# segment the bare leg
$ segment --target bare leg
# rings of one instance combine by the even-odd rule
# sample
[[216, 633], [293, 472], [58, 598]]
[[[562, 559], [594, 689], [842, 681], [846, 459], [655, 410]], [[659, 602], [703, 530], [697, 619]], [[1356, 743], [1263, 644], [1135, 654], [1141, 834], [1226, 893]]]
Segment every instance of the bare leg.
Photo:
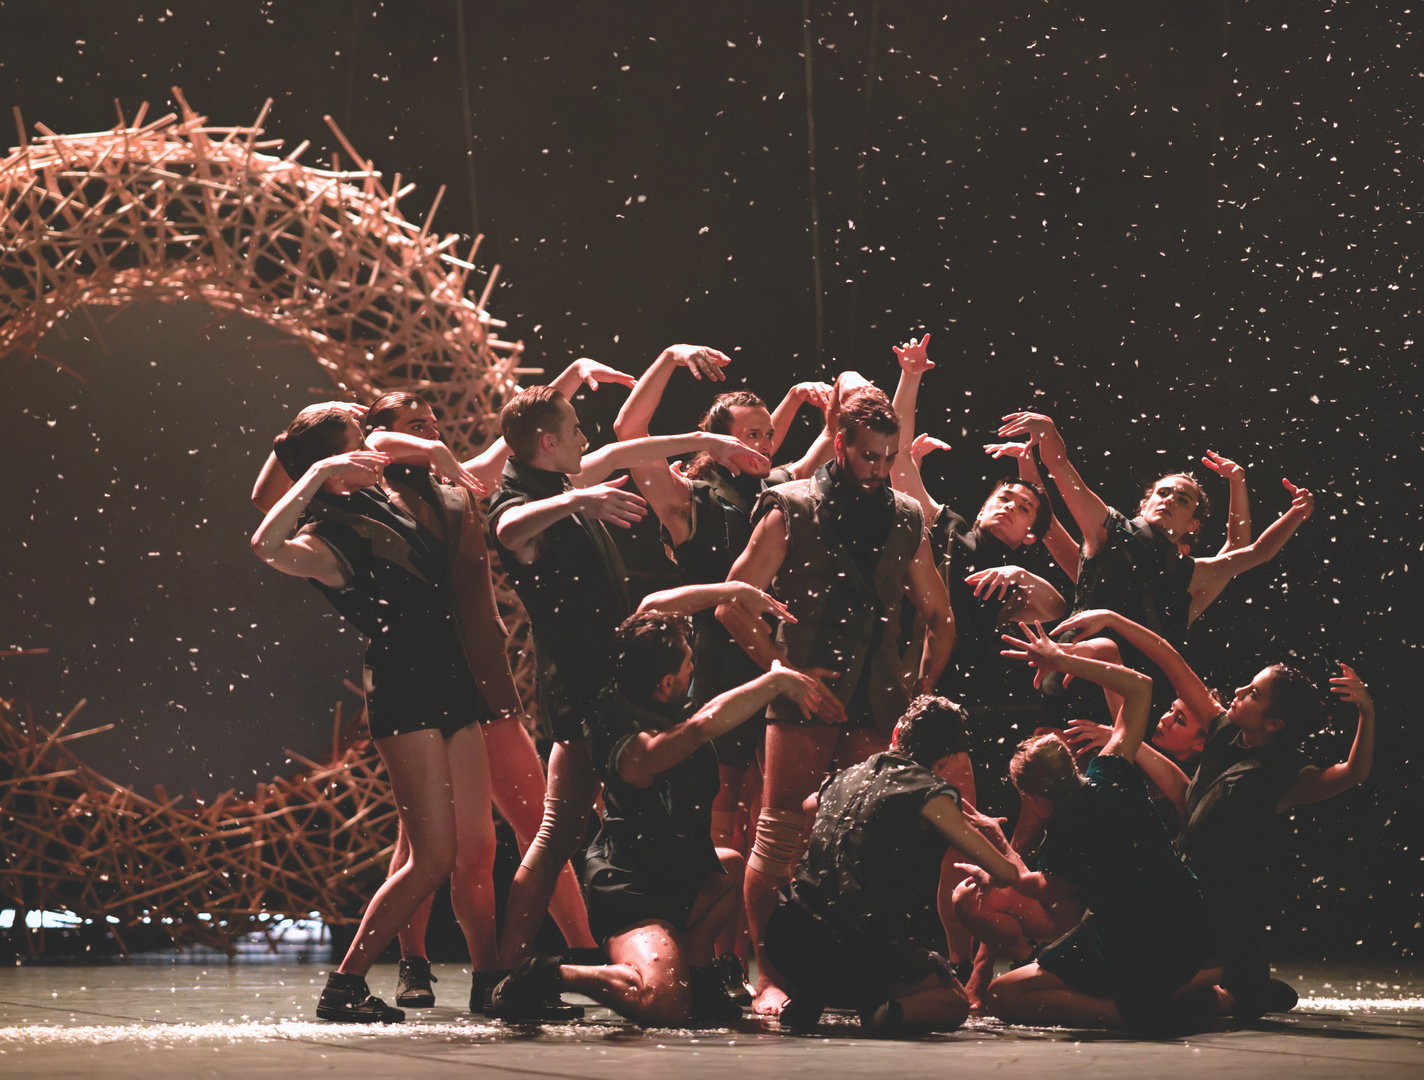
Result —
[[1071, 988], [1060, 978], [1039, 968], [1038, 963], [1031, 963], [995, 979], [989, 989], [987, 1006], [994, 1015], [1007, 1022], [1120, 1028], [1125, 1025], [1115, 1003], [1111, 999], [1095, 997]]
[[[804, 800], [819, 787], [841, 734], [837, 729], [826, 726], [806, 727], [784, 722], [772, 722], [767, 727], [763, 796], [764, 808], [802, 814]], [[754, 1011], [762, 1015], [777, 1015], [788, 998], [766, 958], [763, 940], [765, 929], [774, 905], [776, 891], [790, 879], [791, 867], [775, 867], [772, 874], [760, 869], [754, 852], [745, 873], [744, 900], [758, 965], [758, 980]], [[755, 848], [762, 848], [767, 838], [758, 836]]]
[[510, 890], [500, 948], [501, 967], [514, 968], [528, 957], [533, 940], [543, 920], [560, 873], [583, 839], [589, 815], [599, 791], [599, 784], [593, 770], [586, 745], [582, 741], [574, 743], [556, 743], [551, 754], [543, 820], [538, 833], [516, 873]]
[[[965, 878], [963, 872], [956, 869], [954, 865], [965, 861], [964, 855], [950, 847], [943, 858], [937, 897], [937, 911], [946, 935], [951, 961], [957, 963], [973, 956], [973, 937], [959, 922], [954, 911], [954, 891]], [[972, 766], [968, 753], [961, 752], [952, 756], [946, 778], [958, 789], [962, 799], [971, 805], [976, 805], [976, 792]]]
[[[407, 924], [403, 927], [398, 935], [402, 960], [414, 957], [425, 958], [425, 939], [433, 898], [433, 893], [421, 903]], [[398, 827], [397, 840], [388, 872], [388, 877], [396, 872], [409, 858], [409, 847], [403, 827]]]
[[707, 967], [712, 964], [716, 954], [716, 944], [729, 927], [735, 930], [740, 912], [745, 868], [745, 861], [739, 853], [730, 849], [719, 848], [717, 853], [726, 874], [713, 876], [709, 883], [700, 893], [689, 914], [686, 928], [683, 932], [684, 954], [690, 966]]
[[[521, 857], [526, 855], [540, 828], [543, 814], [546, 779], [543, 767], [531, 738], [517, 717], [505, 717], [483, 726], [492, 775], [492, 795], [494, 804], [515, 833]], [[586, 909], [573, 867], [566, 863], [560, 871], [548, 910], [571, 948], [593, 948], [596, 944], [589, 929]]]
[[453, 910], [465, 936], [473, 970], [488, 972], [498, 968], [498, 953], [495, 928], [495, 894], [493, 880], [496, 840], [490, 809], [490, 766], [480, 725], [470, 725], [446, 740], [456, 817], [456, 857], [451, 879], [451, 898]]
[[437, 730], [423, 730], [374, 740], [387, 771], [399, 818], [410, 844], [410, 856], [379, 888], [366, 909], [356, 935], [338, 970], [347, 974], [365, 976], [378, 955], [410, 919], [417, 908], [453, 870], [456, 857], [456, 826], [448, 759], [443, 739]]
[[903, 1019], [906, 1025], [943, 1031], [956, 1029], [963, 1024], [970, 1011], [969, 999], [957, 980], [936, 973], [915, 984], [889, 987], [891, 998], [899, 1003], [903, 1012]]

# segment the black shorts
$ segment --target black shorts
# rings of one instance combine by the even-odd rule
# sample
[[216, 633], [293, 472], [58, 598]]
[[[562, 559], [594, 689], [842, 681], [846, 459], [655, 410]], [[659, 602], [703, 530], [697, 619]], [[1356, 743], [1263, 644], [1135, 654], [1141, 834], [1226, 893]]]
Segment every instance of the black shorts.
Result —
[[422, 658], [386, 656], [365, 666], [363, 675], [370, 735], [375, 739], [422, 730], [436, 729], [447, 739], [470, 724], [488, 722], [497, 718], [486, 702], [463, 656], [440, 661]]
[[765, 932], [765, 945], [768, 958], [787, 981], [790, 997], [811, 996], [821, 1004], [865, 1010], [886, 1001], [891, 985], [915, 984], [935, 973], [954, 978], [944, 958], [920, 945], [878, 935], [867, 937], [859, 934], [843, 942], [781, 891]]
[[701, 886], [702, 881], [674, 884], [655, 880], [612, 865], [595, 852], [590, 852], [584, 867], [585, 898], [590, 927], [596, 942], [602, 947], [612, 937], [637, 924], [651, 920], [663, 921], [680, 931], [684, 929]]
[[764, 715], [750, 718], [728, 732], [713, 739], [712, 743], [717, 752], [719, 764], [744, 772], [748, 771], [758, 762], [758, 753], [764, 745], [765, 734], [768, 722]]
[[1079, 925], [1042, 951], [1037, 961], [1040, 968], [1062, 979], [1071, 988], [1093, 996], [1117, 1000], [1128, 996], [1138, 1001], [1166, 998], [1193, 978], [1201, 968], [1208, 952], [1206, 926], [1198, 908], [1186, 913], [1153, 912], [1153, 921], [1130, 929], [1089, 913]]

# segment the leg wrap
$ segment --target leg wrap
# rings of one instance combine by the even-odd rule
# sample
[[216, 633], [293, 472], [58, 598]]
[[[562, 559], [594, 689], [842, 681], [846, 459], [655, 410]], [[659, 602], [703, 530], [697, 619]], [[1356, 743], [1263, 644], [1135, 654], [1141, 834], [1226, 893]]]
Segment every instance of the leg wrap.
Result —
[[748, 866], [767, 877], [779, 881], [789, 881], [792, 876], [792, 869], [811, 830], [811, 819], [801, 812], [763, 807], [760, 812], [753, 849], [748, 859]]
[[587, 828], [587, 815], [576, 801], [546, 795], [544, 802], [544, 814], [538, 833], [530, 844], [521, 862], [523, 868], [553, 881], [578, 848]]

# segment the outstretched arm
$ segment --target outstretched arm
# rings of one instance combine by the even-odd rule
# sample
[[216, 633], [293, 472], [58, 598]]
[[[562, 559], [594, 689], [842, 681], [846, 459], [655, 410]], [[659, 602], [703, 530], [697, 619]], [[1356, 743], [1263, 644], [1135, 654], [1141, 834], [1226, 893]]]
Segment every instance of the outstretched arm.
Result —
[[738, 606], [746, 616], [757, 618], [769, 614], [782, 621], [792, 622], [796, 621], [784, 605], [762, 589], [744, 582], [734, 581], [688, 585], [648, 594], [640, 603], [636, 613], [657, 612], [679, 615], [689, 615], [724, 603]]
[[1050, 418], [1042, 414], [1022, 412], [1007, 415], [998, 433], [1003, 439], [1026, 434], [1030, 440], [1037, 443], [1044, 466], [1048, 470], [1083, 536], [1083, 552], [1088, 556], [1095, 555], [1106, 540], [1108, 507], [1084, 482], [1068, 459], [1064, 441]]
[[[1042, 539], [1050, 555], [1071, 580], [1076, 584], [1079, 568], [1079, 547], [1052, 511], [1050, 506], [1050, 522], [1047, 534]], [[1022, 443], [1015, 442], [986, 444], [983, 449], [993, 457], [1012, 457], [1016, 460], [1020, 479], [1037, 485], [1047, 490], [1033, 457], [1033, 448], [1037, 441], [1031, 438], [1028, 442]]]
[[629, 528], [646, 515], [646, 502], [635, 493], [623, 490], [628, 481], [626, 476], [607, 483], [563, 492], [557, 495], [511, 507], [499, 516], [495, 528], [496, 540], [519, 562], [527, 566], [538, 558], [538, 539], [541, 533], [563, 518], [581, 513], [593, 519], [606, 521], [624, 528]]
[[680, 435], [646, 437], [611, 443], [583, 457], [581, 471], [570, 479], [576, 487], [584, 487], [601, 482], [615, 471], [658, 462], [669, 457], [705, 451], [736, 475], [745, 467], [769, 469], [769, 461], [749, 446], [730, 436], [697, 431]]
[[1116, 612], [1104, 610], [1091, 610], [1074, 615], [1055, 628], [1057, 635], [1067, 631], [1077, 631], [1079, 638], [1091, 637], [1106, 629], [1119, 634], [1161, 669], [1168, 679], [1191, 717], [1202, 725], [1209, 724], [1224, 708], [1200, 678], [1171, 644], [1155, 633]]
[[1277, 805], [1277, 813], [1282, 812], [1291, 806], [1322, 801], [1364, 781], [1371, 771], [1375, 740], [1375, 709], [1367, 688], [1356, 672], [1350, 666], [1340, 663], [1342, 675], [1331, 678], [1331, 690], [1343, 700], [1355, 703], [1358, 709], [1358, 722], [1356, 736], [1346, 760], [1324, 769], [1312, 766], [1302, 770]]
[[968, 860], [989, 873], [993, 886], [1004, 887], [1017, 885], [1022, 874], [1026, 872], [1021, 861], [1009, 854], [1013, 850], [1006, 845], [1000, 850], [969, 822], [958, 803], [945, 793], [930, 799], [920, 812], [949, 842], [953, 848], [966, 856]]
[[[251, 493], [251, 501], [265, 514], [273, 508], [281, 497], [291, 489], [292, 482], [274, 453], [269, 453]], [[344, 410], [360, 424], [368, 410], [366, 406], [351, 402], [329, 401], [306, 406], [296, 415], [299, 417], [309, 412], [333, 408]]]
[[1001, 625], [1006, 621], [1015, 622], [1052, 621], [1063, 617], [1066, 605], [1060, 593], [1047, 581], [1018, 566], [1006, 565], [983, 570], [967, 576], [966, 582], [974, 587], [976, 597], [994, 598], [996, 592], [1003, 602], [999, 617]]
[[1308, 489], [1298, 488], [1283, 477], [1283, 484], [1292, 497], [1292, 506], [1252, 543], [1223, 554], [1196, 560], [1189, 588], [1191, 595], [1189, 622], [1195, 620], [1231, 578], [1273, 558], [1304, 521], [1308, 519], [1314, 509], [1314, 496]]

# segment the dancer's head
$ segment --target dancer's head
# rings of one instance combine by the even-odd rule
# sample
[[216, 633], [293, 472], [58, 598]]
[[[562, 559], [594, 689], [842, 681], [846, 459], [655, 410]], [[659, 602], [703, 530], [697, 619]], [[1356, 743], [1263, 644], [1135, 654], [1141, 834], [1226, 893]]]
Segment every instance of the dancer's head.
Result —
[[635, 614], [623, 622], [616, 633], [612, 650], [614, 683], [619, 692], [630, 698], [675, 702], [685, 698], [690, 687], [693, 667], [687, 620], [683, 617], [656, 612]]
[[520, 391], [505, 404], [500, 413], [500, 429], [514, 457], [523, 463], [572, 475], [580, 472], [582, 455], [588, 443], [580, 429], [575, 409], [558, 390], [548, 386], [535, 386]]
[[1005, 480], [997, 485], [983, 505], [976, 520], [977, 525], [1011, 548], [1032, 544], [1046, 534], [1052, 514], [1051, 506], [1043, 488], [1037, 483], [1021, 480]]
[[1077, 797], [1084, 781], [1077, 770], [1072, 752], [1057, 733], [1032, 736], [1020, 743], [1009, 765], [1010, 778], [1025, 800], [1043, 817], [1051, 817], [1055, 808]]
[[1151, 739], [1153, 747], [1177, 761], [1185, 761], [1204, 750], [1209, 724], [1203, 724], [1191, 715], [1180, 699], [1175, 699], [1171, 706], [1161, 717]]
[[[314, 406], [303, 410], [273, 442], [273, 453], [293, 483], [300, 479], [312, 465], [329, 457], [359, 449], [362, 444], [361, 431], [356, 421], [347, 410], [333, 406]], [[328, 480], [328, 490], [336, 490]]]
[[1247, 684], [1237, 689], [1227, 712], [1227, 718], [1234, 725], [1263, 742], [1278, 740], [1297, 743], [1319, 727], [1324, 716], [1324, 704], [1318, 689], [1310, 679], [1298, 670], [1285, 664], [1278, 663], [1263, 669]]
[[1211, 506], [1209, 498], [1198, 480], [1191, 473], [1175, 473], [1167, 475], [1145, 488], [1138, 512], [1141, 517], [1167, 534], [1173, 542], [1190, 544], [1210, 517]]
[[[774, 449], [774, 431], [770, 412], [762, 398], [751, 391], [741, 390], [718, 395], [698, 423], [699, 429], [711, 433], [729, 435], [742, 441], [769, 459]], [[706, 452], [697, 454], [687, 466], [686, 476], [695, 479], [709, 473], [716, 461]], [[765, 472], [746, 471], [750, 475], [765, 475]]]
[[364, 432], [368, 435], [375, 430], [386, 430], [425, 439], [440, 439], [439, 427], [429, 404], [416, 394], [405, 391], [393, 391], [380, 396], [370, 405], [362, 425]]
[[951, 756], [968, 751], [967, 725], [963, 708], [945, 697], [937, 695], [921, 695], [912, 701], [907, 710], [897, 723], [892, 736], [891, 747], [893, 751], [917, 763], [933, 770]]
[[877, 388], [868, 386], [858, 391], [840, 410], [834, 444], [837, 463], [846, 479], [857, 483], [866, 491], [876, 490], [888, 482], [898, 450], [899, 432], [899, 419], [888, 397]]

